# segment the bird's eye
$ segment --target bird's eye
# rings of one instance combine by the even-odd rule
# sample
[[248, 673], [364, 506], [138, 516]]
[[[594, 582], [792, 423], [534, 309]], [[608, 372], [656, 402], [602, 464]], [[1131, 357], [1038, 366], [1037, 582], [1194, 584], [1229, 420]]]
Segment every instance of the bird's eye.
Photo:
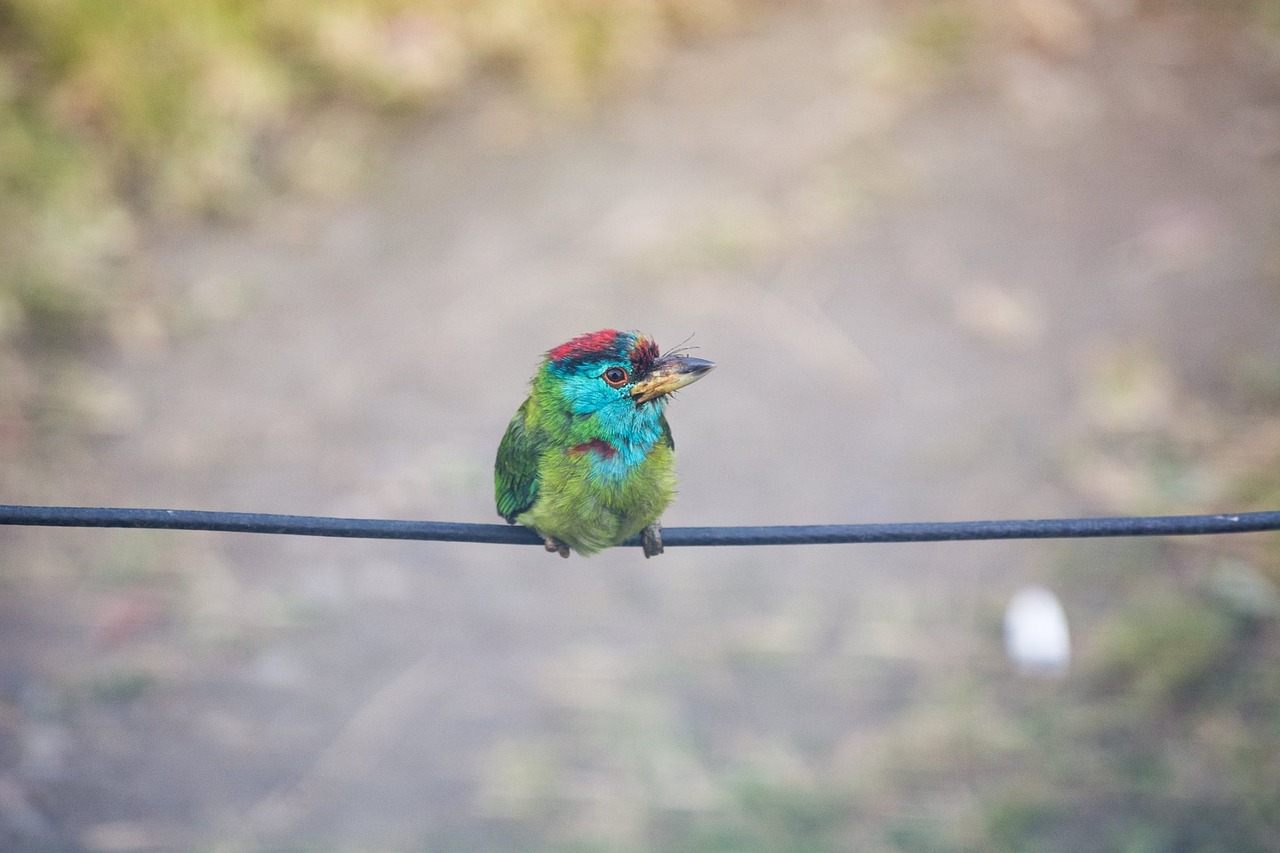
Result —
[[617, 388], [625, 385], [629, 378], [629, 373], [624, 369], [616, 366], [610, 368], [605, 371], [602, 377], [611, 387]]

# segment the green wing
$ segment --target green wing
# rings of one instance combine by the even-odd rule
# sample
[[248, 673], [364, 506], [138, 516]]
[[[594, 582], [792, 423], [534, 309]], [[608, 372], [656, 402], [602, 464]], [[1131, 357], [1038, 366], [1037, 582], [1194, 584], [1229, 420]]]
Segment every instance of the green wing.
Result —
[[670, 426], [664, 414], [660, 415], [660, 424], [662, 431], [662, 435], [660, 441], [666, 445], [670, 449], [674, 451], [674, 440]]
[[527, 425], [527, 412], [531, 401], [526, 399], [512, 419], [504, 436], [499, 445], [495, 466], [495, 496], [498, 513], [513, 525], [517, 517], [533, 504], [538, 490], [538, 462], [542, 447], [539, 431], [531, 432]]

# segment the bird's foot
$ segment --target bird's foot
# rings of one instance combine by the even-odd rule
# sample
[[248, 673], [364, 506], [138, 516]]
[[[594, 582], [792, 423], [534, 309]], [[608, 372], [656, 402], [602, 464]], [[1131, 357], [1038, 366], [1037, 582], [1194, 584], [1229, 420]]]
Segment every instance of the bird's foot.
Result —
[[662, 540], [660, 523], [655, 522], [643, 530], [641, 534], [643, 552], [646, 558], [656, 556], [664, 552]]
[[568, 558], [570, 555], [570, 550], [567, 545], [549, 536], [544, 537], [544, 547], [548, 552], [557, 553], [563, 558]]

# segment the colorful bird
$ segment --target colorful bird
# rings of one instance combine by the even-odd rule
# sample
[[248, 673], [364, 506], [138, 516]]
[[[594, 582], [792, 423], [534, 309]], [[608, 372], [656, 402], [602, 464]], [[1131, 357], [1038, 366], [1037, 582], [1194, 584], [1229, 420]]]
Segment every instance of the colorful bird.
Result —
[[646, 558], [662, 552], [659, 518], [675, 494], [674, 441], [663, 411], [669, 394], [699, 379], [715, 366], [712, 362], [688, 356], [679, 350], [661, 355], [655, 341], [637, 332], [605, 330], [582, 335], [549, 351], [531, 381], [531, 394], [514, 416], [498, 448], [495, 470], [495, 494], [498, 513], [509, 522], [528, 526], [544, 538], [546, 549], [568, 558], [570, 549], [587, 556], [641, 534]]

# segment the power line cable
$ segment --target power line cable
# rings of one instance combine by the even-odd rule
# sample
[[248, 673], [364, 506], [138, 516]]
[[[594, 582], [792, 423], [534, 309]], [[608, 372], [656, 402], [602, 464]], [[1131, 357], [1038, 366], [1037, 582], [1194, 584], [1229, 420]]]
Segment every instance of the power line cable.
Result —
[[[870, 543], [1206, 535], [1280, 530], [1280, 510], [1232, 514], [898, 523], [700, 527], [671, 527], [662, 529], [663, 546], [736, 546]], [[527, 528], [508, 525], [163, 509], [0, 505], [0, 525], [188, 530], [356, 538], [445, 541], [498, 544], [542, 544], [543, 539]], [[623, 544], [639, 546], [638, 537]]]

